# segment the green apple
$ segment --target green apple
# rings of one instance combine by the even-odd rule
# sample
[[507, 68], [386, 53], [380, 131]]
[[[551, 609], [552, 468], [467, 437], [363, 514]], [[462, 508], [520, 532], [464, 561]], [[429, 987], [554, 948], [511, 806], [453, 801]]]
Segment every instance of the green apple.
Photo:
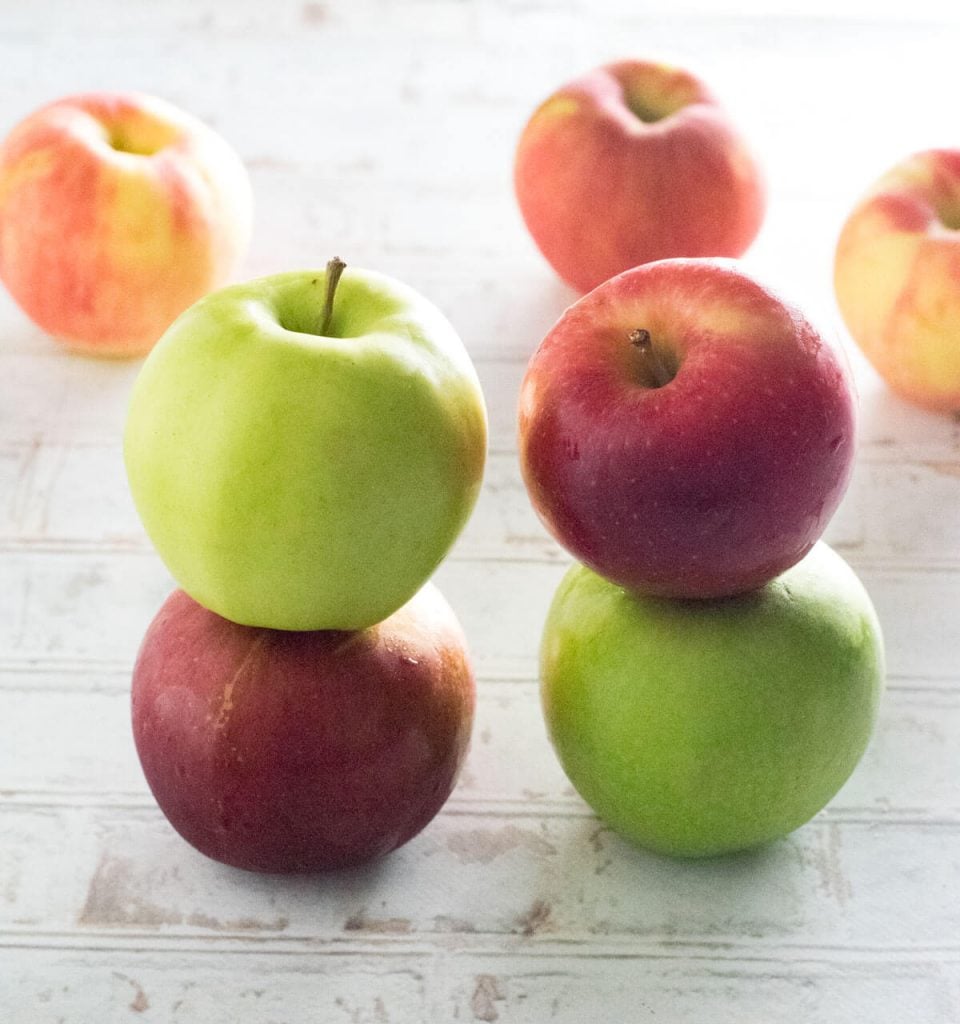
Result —
[[869, 597], [849, 565], [820, 542], [801, 562], [757, 591], [737, 597], [708, 601], [681, 601], [632, 595], [577, 564], [568, 572], [557, 591], [546, 622], [541, 653], [542, 697], [549, 733], [563, 767], [578, 792], [613, 829], [647, 849], [678, 856], [707, 856], [749, 848], [782, 836], [806, 822], [831, 799], [855, 767], [870, 737], [883, 684], [884, 660], [881, 631]]
[[176, 320], [146, 360], [132, 393], [123, 442], [130, 490], [148, 535], [176, 581], [196, 601], [225, 618], [244, 625], [294, 630], [366, 628], [390, 616], [418, 591], [448, 551], [471, 513], [480, 487], [486, 451], [486, 411], [474, 367], [457, 333], [436, 307], [407, 286], [378, 273], [352, 269], [333, 259], [325, 270], [284, 273], [224, 288], [193, 305]]

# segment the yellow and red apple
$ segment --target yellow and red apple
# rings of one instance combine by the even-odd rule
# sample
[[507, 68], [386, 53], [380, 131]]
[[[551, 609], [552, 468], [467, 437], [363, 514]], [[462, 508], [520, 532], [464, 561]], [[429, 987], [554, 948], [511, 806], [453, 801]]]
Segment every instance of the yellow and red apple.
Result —
[[0, 146], [0, 278], [26, 314], [45, 331], [75, 349], [106, 356], [135, 356], [146, 352], [184, 308], [227, 279], [247, 249], [253, 205], [247, 173], [235, 152], [219, 135], [196, 118], [159, 99], [140, 94], [89, 93], [61, 99], [38, 110], [17, 125]]
[[533, 114], [520, 137], [515, 164], [515, 190], [525, 222], [545, 258], [566, 282], [583, 292], [638, 264], [670, 257], [741, 256], [760, 228], [765, 208], [765, 192], [760, 171], [741, 136], [705, 84], [684, 68], [647, 60], [624, 60], [592, 71], [557, 90]]
[[884, 174], [854, 208], [841, 230], [835, 256], [835, 289], [839, 308], [853, 339], [892, 390], [916, 404], [937, 411], [960, 412], [960, 150], [937, 149], [916, 153]]

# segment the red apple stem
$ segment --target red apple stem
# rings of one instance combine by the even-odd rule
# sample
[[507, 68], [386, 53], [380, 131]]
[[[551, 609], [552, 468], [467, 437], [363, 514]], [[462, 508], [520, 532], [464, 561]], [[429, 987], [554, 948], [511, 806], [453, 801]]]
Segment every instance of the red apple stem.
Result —
[[319, 331], [320, 336], [326, 336], [332, 319], [335, 296], [340, 278], [347, 265], [338, 257], [334, 257], [326, 264], [326, 290], [322, 318]]
[[663, 387], [673, 379], [673, 375], [668, 367], [659, 356], [653, 345], [650, 331], [642, 328], [633, 330], [629, 336], [629, 341], [638, 351], [641, 355], [643, 363], [648, 370], [657, 388]]

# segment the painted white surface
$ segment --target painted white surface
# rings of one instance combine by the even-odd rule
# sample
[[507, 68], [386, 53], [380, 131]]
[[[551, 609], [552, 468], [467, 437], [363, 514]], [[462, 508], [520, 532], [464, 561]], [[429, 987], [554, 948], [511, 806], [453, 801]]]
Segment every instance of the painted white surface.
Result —
[[754, 854], [705, 863], [674, 863], [629, 848], [596, 821], [565, 780], [547, 744], [537, 702], [535, 656], [544, 612], [567, 559], [539, 526], [522, 489], [515, 457], [514, 404], [526, 358], [573, 295], [553, 278], [524, 232], [509, 189], [515, 136], [535, 103], [573, 72], [626, 53], [666, 53], [697, 65], [736, 113], [769, 171], [772, 207], [747, 263], [807, 308], [845, 345], [829, 287], [832, 244], [849, 203], [882, 169], [914, 148], [955, 144], [956, 15], [924, 2], [890, 17], [863, 5], [732, 6], [720, 14], [708, 2], [634, 4], [624, 0], [446, 0], [331, 2], [8, 2], [0, 0], [0, 132], [45, 100], [86, 88], [138, 88], [163, 95], [204, 117], [232, 140], [250, 166], [259, 207], [253, 248], [241, 276], [324, 263], [332, 254], [400, 276], [432, 297], [456, 323], [477, 363], [491, 411], [491, 458], [478, 511], [437, 580], [465, 624], [481, 679], [478, 719], [468, 766], [448, 806], [422, 835], [380, 865], [321, 879], [265, 879], [222, 868], [197, 855], [172, 832], [148, 796], [126, 722], [130, 664], [144, 629], [172, 584], [142, 533], [126, 490], [118, 446], [127, 395], [139, 364], [97, 363], [63, 354], [0, 295], [0, 1020], [22, 1024], [303, 1022], [542, 1021], [845, 1022], [960, 1021], [960, 516], [960, 423], [914, 410], [889, 395], [854, 352], [864, 421], [854, 484], [826, 535], [861, 573], [887, 631], [890, 677], [877, 734], [859, 769], [826, 811], [786, 840]]

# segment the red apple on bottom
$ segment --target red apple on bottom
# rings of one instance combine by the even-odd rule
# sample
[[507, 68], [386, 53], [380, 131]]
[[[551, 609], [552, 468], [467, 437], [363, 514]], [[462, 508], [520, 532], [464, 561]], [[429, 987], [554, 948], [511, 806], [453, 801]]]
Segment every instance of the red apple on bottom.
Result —
[[529, 364], [520, 395], [519, 432], [521, 468], [533, 505], [557, 540], [596, 573], [634, 592], [669, 597], [710, 599], [756, 589], [802, 559], [819, 537], [846, 490], [855, 450], [855, 403], [849, 368], [799, 311], [727, 261], [677, 259], [643, 265], [611, 279], [571, 306], [547, 335]]
[[429, 584], [389, 619], [364, 631], [291, 632], [241, 626], [210, 612], [179, 590], [173, 593], [153, 620], [142, 643], [133, 674], [132, 711], [134, 737], [145, 776], [157, 802], [175, 829], [198, 850], [221, 863], [261, 872], [309, 872], [356, 865], [388, 853], [412, 838], [430, 822], [450, 795], [467, 749], [475, 704], [475, 686], [462, 631], [441, 593]]

